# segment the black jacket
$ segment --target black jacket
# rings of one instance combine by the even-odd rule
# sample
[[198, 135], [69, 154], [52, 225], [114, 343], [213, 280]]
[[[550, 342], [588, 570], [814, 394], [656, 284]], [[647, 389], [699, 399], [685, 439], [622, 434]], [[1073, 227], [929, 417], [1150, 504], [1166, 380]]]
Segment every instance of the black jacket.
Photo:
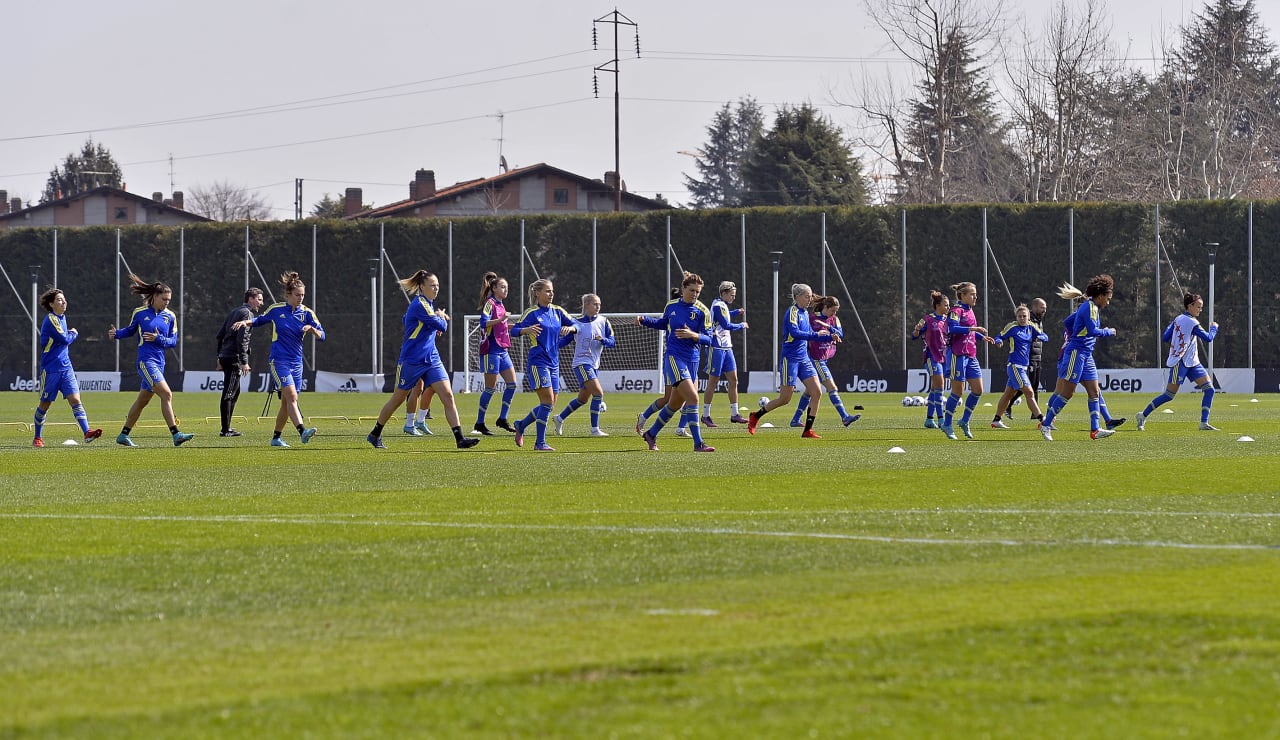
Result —
[[230, 327], [237, 322], [253, 318], [254, 314], [248, 304], [243, 304], [230, 312], [217, 336], [218, 348], [218, 358], [222, 360], [233, 360], [239, 365], [249, 365], [251, 331], [251, 327], [247, 326], [233, 332]]

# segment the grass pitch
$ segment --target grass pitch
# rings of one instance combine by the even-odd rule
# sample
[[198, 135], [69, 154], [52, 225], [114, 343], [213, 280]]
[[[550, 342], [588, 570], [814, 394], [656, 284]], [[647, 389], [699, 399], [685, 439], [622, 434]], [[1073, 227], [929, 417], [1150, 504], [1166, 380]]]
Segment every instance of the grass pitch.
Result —
[[[649, 398], [609, 395], [604, 439], [586, 437], [586, 408], [571, 416], [553, 454], [516, 449], [509, 434], [485, 439], [475, 451], [455, 451], [437, 404], [428, 438], [408, 438], [390, 423], [383, 452], [363, 440], [385, 396], [304, 394], [303, 407], [322, 432], [306, 447], [288, 430], [289, 449], [268, 448], [271, 424], [237, 420], [244, 438], [217, 438], [217, 396], [179, 393], [174, 406], [195, 440], [175, 450], [153, 407], [134, 434], [139, 450], [112, 444], [132, 395], [85, 394], [90, 419], [107, 433], [90, 447], [60, 444], [80, 437], [62, 400], [51, 410], [43, 451], [30, 448], [31, 393], [0, 393], [0, 494], [0, 737], [696, 736], [1017, 737], [1280, 736], [1280, 421], [1273, 396], [1215, 398], [1215, 433], [1197, 432], [1199, 396], [1185, 392], [1138, 433], [1131, 419], [1149, 397], [1110, 396], [1113, 413], [1131, 418], [1112, 439], [1089, 441], [1083, 397], [1068, 405], [1054, 443], [1043, 442], [1019, 406], [1014, 430], [991, 430], [989, 406], [975, 416], [976, 441], [949, 442], [895, 396], [848, 395], [845, 402], [866, 405], [862, 422], [840, 429], [823, 400], [819, 441], [801, 440], [781, 409], [765, 419], [779, 426], [750, 438], [717, 399], [718, 428], [705, 433], [718, 452], [703, 456], [666, 431], [652, 454], [633, 433], [635, 414]], [[243, 397], [240, 413], [257, 414], [262, 396]], [[459, 396], [467, 430], [477, 396]], [[515, 411], [527, 412], [533, 395], [519, 394]]]

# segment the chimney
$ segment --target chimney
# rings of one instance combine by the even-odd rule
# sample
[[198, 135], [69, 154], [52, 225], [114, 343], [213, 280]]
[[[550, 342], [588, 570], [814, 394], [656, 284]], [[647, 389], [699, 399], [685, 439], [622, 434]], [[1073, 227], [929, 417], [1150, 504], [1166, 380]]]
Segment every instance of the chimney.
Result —
[[435, 196], [436, 192], [435, 174], [433, 170], [418, 169], [415, 175], [416, 190], [414, 200], [426, 199]]
[[409, 183], [409, 200], [413, 201], [417, 199], [416, 192], [417, 194], [417, 185], [416, 181], [414, 181]]
[[353, 215], [363, 210], [362, 197], [362, 188], [348, 188], [345, 190], [344, 211], [344, 217]]
[[163, 203], [163, 193], [158, 191], [152, 192], [152, 201], [159, 203]]
[[174, 191], [172, 195], [172, 206], [177, 209], [182, 210], [184, 209], [184, 195], [182, 191]]
[[4, 215], [8, 213], [8, 193], [4, 190], [0, 190], [0, 215]]
[[10, 212], [13, 213], [22, 210], [22, 202], [21, 198], [14, 197], [10, 202]]
[[606, 171], [604, 174], [604, 182], [611, 191], [616, 190], [618, 186], [618, 173], [614, 171]]

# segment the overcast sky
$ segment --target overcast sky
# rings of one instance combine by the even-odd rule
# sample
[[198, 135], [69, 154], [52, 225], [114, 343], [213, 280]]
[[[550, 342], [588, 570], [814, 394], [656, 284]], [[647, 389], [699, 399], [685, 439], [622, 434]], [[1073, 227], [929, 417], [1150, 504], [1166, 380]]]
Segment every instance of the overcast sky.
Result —
[[[9, 3], [1, 14], [6, 92], [0, 120], [0, 190], [35, 203], [51, 170], [90, 136], [109, 147], [134, 193], [193, 189], [220, 180], [259, 191], [280, 219], [293, 217], [294, 178], [304, 178], [304, 214], [327, 192], [338, 196], [347, 186], [362, 186], [366, 202], [381, 205], [405, 198], [416, 168], [434, 169], [438, 186], [497, 174], [499, 149], [513, 168], [541, 162], [594, 178], [613, 168], [613, 74], [598, 73], [599, 99], [593, 97], [593, 68], [613, 59], [613, 27], [598, 23], [600, 50], [591, 50], [593, 20], [611, 14], [616, 5], [572, 0], [553, 2], [489, 2], [226, 0], [218, 3], [63, 0]], [[783, 104], [814, 103], [851, 134], [858, 125], [849, 111], [832, 105], [834, 92], [853, 100], [852, 79], [906, 73], [859, 0], [706, 2], [647, 0], [615, 7], [637, 24], [642, 57], [636, 59], [633, 28], [621, 26], [621, 169], [629, 191], [686, 201], [682, 173], [695, 171], [689, 154], [706, 142], [706, 127], [721, 104], [752, 95], [770, 111]], [[1147, 71], [1161, 35], [1204, 6], [1201, 2], [1112, 1], [1109, 8], [1118, 52]], [[1045, 0], [1014, 1], [1013, 10], [1039, 29]], [[1280, 24], [1280, 3], [1260, 3], [1257, 8], [1274, 44]]]

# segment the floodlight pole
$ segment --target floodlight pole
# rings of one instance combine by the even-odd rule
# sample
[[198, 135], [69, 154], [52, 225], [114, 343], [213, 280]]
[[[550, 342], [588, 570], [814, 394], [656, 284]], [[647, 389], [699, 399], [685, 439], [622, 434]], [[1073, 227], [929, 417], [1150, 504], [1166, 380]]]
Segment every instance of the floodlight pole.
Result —
[[[1208, 258], [1209, 262], [1208, 311], [1208, 319], [1211, 327], [1214, 320], [1215, 276], [1215, 263], [1216, 251], [1220, 244], [1215, 242], [1207, 242], [1203, 245], [1209, 249]], [[1206, 345], [1211, 385], [1213, 382], [1214, 354], [1212, 341]]]
[[770, 251], [772, 259], [773, 314], [774, 318], [772, 331], [773, 345], [772, 373], [775, 387], [780, 389], [780, 379], [778, 373], [779, 349], [779, 323], [780, 319], [779, 292], [779, 282], [780, 258], [783, 253], [782, 251]]

